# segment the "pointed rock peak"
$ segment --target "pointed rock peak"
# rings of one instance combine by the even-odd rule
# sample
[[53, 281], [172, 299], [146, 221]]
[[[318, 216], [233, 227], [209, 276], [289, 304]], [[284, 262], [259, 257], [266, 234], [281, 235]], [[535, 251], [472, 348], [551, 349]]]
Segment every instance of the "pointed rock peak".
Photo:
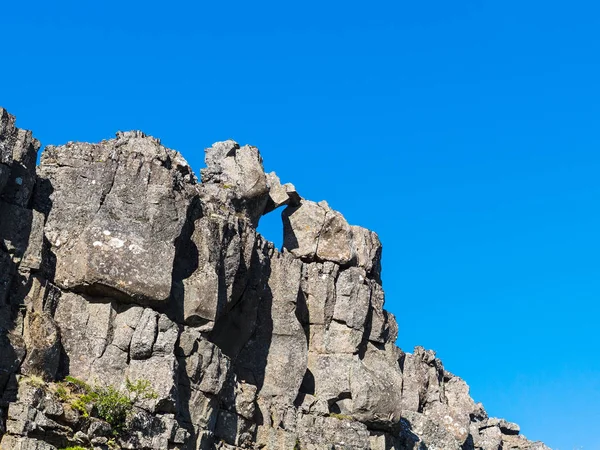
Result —
[[35, 165], [40, 143], [37, 139], [33, 138], [32, 132], [15, 127], [15, 118], [4, 109], [0, 107], [0, 199], [5, 202], [24, 207], [29, 203], [35, 182]]
[[238, 198], [243, 199], [249, 199], [266, 196], [268, 192], [267, 179], [264, 171], [262, 158], [257, 148], [246, 145], [242, 147], [234, 141], [229, 140], [221, 142], [217, 142], [205, 150], [205, 162], [207, 167], [201, 170], [202, 183], [219, 183], [223, 188], [235, 190]]

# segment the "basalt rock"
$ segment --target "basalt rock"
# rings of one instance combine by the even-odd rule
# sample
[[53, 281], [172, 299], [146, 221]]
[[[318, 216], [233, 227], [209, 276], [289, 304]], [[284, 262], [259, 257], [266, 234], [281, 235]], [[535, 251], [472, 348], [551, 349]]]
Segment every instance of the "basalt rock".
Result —
[[[54, 450], [75, 445], [97, 449], [424, 449], [541, 450], [548, 447], [525, 440], [516, 424], [488, 417], [482, 405], [472, 401], [466, 382], [447, 371], [433, 352], [418, 348], [407, 354], [394, 345], [399, 331], [394, 316], [384, 309], [384, 292], [381, 285], [381, 243], [374, 232], [350, 224], [326, 203], [302, 199], [292, 184], [282, 184], [275, 173], [265, 174], [259, 149], [229, 141], [216, 143], [206, 151], [206, 167], [199, 182], [181, 155], [140, 132], [117, 133], [116, 138], [95, 144], [74, 142], [44, 148], [39, 167], [34, 166], [39, 145], [30, 132], [16, 128], [14, 118], [0, 108], [0, 449]], [[255, 231], [261, 216], [282, 207], [284, 243], [280, 251]], [[118, 399], [127, 407], [122, 416], [106, 415], [106, 403]], [[113, 400], [95, 403], [108, 392]]]

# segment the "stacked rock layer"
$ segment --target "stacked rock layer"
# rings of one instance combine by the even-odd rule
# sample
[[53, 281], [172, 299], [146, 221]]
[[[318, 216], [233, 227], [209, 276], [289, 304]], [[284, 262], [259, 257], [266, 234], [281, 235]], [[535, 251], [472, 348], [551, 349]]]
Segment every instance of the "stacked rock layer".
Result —
[[[266, 174], [257, 148], [222, 141], [207, 149], [201, 184], [181, 155], [140, 132], [117, 133], [117, 138], [95, 144], [75, 143], [44, 148], [39, 167], [35, 167], [39, 145], [30, 132], [16, 128], [14, 118], [0, 108], [0, 432], [2, 449], [52, 450], [75, 446], [98, 449], [429, 449], [548, 449], [543, 444], [527, 441], [514, 423], [488, 417], [482, 405], [471, 400], [466, 382], [446, 371], [433, 352], [418, 348], [406, 354], [395, 345], [398, 331], [394, 317], [385, 310], [380, 274], [381, 245], [375, 232], [351, 225], [325, 202], [316, 203], [302, 198], [292, 184], [282, 184], [274, 173]], [[152, 395], [133, 399], [124, 424], [117, 429], [92, 410], [86, 411], [69, 401], [64, 390], [65, 379], [122, 392], [135, 381], [152, 389]], [[261, 216], [282, 207], [284, 243], [280, 251], [255, 231]]]

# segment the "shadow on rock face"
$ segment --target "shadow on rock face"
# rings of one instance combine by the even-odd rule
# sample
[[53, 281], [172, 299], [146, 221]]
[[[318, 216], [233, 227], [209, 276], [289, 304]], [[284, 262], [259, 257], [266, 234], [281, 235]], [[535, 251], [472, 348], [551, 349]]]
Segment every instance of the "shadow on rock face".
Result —
[[273, 323], [272, 314], [273, 294], [268, 283], [271, 273], [270, 260], [257, 249], [253, 258], [252, 265], [259, 276], [245, 291], [241, 299], [228, 313], [218, 320], [210, 336], [212, 342], [222, 349], [225, 354], [236, 361], [234, 367], [240, 379], [257, 387], [259, 391], [263, 387], [265, 376], [265, 370], [273, 336]]
[[470, 434], [467, 438], [463, 445], [462, 444], [461, 450], [475, 450], [474, 439], [473, 441], [473, 436]]
[[[166, 312], [176, 323], [184, 323], [184, 305], [185, 291], [184, 280], [189, 278], [199, 268], [199, 259], [197, 246], [191, 238], [195, 230], [195, 221], [202, 216], [202, 208], [199, 200], [196, 196], [190, 203], [187, 210], [185, 221], [180, 234], [175, 240], [175, 253], [172, 276], [171, 294], [169, 304]], [[202, 325], [202, 323], [193, 323], [196, 325]], [[198, 322], [203, 319], [198, 318]]]
[[4, 430], [4, 424], [8, 404], [16, 399], [18, 386], [16, 374], [20, 372], [34, 374], [47, 379], [55, 378], [58, 367], [60, 344], [59, 332], [52, 318], [52, 309], [56, 299], [56, 293], [48, 281], [53, 277], [55, 265], [43, 233], [45, 214], [52, 205], [50, 197], [53, 191], [51, 184], [36, 178], [35, 162], [39, 144], [29, 132], [14, 127], [14, 118], [0, 108], [0, 436]]
[[400, 431], [398, 440], [399, 448], [406, 449], [424, 450], [428, 450], [428, 446], [413, 432], [411, 423], [408, 419], [402, 418], [400, 422]]

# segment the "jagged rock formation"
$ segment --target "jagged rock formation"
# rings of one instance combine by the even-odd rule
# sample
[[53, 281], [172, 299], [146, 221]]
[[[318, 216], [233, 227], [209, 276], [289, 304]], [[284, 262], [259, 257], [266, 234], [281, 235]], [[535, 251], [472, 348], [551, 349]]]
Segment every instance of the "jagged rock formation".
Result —
[[[200, 184], [181, 155], [140, 132], [118, 133], [115, 139], [94, 144], [74, 143], [44, 149], [38, 169], [35, 164], [39, 144], [30, 133], [14, 127], [14, 118], [0, 108], [0, 448], [50, 450], [77, 444], [86, 448], [169, 449], [485, 449], [548, 449], [521, 436], [517, 425], [488, 417], [481, 404], [475, 404], [464, 381], [446, 371], [433, 352], [417, 347], [411, 355], [395, 346], [398, 331], [394, 317], [385, 310], [380, 275], [381, 245], [375, 232], [348, 224], [342, 215], [326, 205], [302, 199], [292, 184], [281, 184], [275, 173], [265, 174], [258, 149], [226, 140], [208, 149]], [[72, 402], [62, 383], [66, 375], [93, 385], [123, 390], [133, 381], [144, 381], [154, 394], [134, 399], [123, 426], [118, 428], [92, 406], [86, 411]], [[283, 206], [284, 247], [279, 251], [255, 231], [261, 216]]]

